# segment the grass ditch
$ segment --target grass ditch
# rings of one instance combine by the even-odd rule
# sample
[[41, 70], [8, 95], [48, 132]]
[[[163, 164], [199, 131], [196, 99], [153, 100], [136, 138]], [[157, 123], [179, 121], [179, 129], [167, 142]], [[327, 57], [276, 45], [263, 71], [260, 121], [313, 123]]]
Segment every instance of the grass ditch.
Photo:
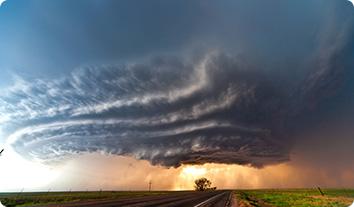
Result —
[[238, 199], [240, 207], [306, 207], [347, 207], [353, 203], [354, 197], [354, 189], [323, 189], [324, 195], [322, 196], [318, 189], [268, 189], [266, 190], [236, 190], [235, 193]]

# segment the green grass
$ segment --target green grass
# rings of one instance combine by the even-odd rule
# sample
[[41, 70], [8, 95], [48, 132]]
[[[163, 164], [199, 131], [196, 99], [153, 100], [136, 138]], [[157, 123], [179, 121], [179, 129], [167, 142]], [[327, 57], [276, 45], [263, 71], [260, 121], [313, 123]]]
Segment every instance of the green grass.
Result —
[[52, 192], [46, 193], [48, 192], [24, 193], [0, 193], [0, 201], [8, 207], [23, 206], [27, 206], [42, 205], [56, 203], [56, 204], [61, 203], [79, 201], [85, 201], [101, 199], [114, 199], [131, 197], [135, 197], [156, 195], [160, 195], [165, 194], [172, 193], [172, 191], [155, 191], [151, 192], [141, 191], [104, 191], [100, 192]]
[[243, 206], [263, 206], [265, 205], [277, 207], [342, 207], [347, 207], [353, 202], [354, 198], [354, 190], [344, 189], [324, 189], [323, 191], [325, 195], [323, 197], [317, 189], [301, 189], [275, 190], [270, 190], [239, 190], [235, 191], [237, 198], [239, 199]]
[[[256, 206], [263, 207], [265, 206], [270, 207], [348, 207], [354, 200], [354, 189], [324, 189], [325, 196], [322, 196], [317, 189], [285, 189], [279, 190], [270, 189], [266, 190], [236, 190], [235, 193], [238, 199], [241, 203], [240, 207], [252, 207]], [[131, 198], [143, 196], [159, 195], [173, 193], [177, 193], [172, 191], [156, 191], [152, 192], [140, 191], [104, 191], [100, 192], [58, 192], [26, 193], [0, 193], [0, 199], [3, 204], [9, 207], [20, 206], [29, 206], [80, 201], [85, 201], [101, 199], [108, 199]]]

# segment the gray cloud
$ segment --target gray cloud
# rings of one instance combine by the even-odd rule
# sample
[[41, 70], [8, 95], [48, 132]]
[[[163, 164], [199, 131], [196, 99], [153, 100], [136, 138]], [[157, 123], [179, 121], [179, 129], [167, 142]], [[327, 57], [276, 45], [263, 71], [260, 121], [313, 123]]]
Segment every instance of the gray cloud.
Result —
[[[344, 120], [352, 124], [354, 96], [352, 92], [354, 82], [352, 78], [354, 65], [353, 11], [343, 1], [328, 12], [332, 15], [329, 21], [314, 30], [319, 33], [311, 34], [306, 32], [305, 37], [298, 37], [296, 47], [292, 34], [284, 35], [292, 40], [287, 43], [284, 37], [277, 39], [283, 44], [278, 51], [279, 44], [269, 44], [264, 40], [264, 47], [260, 47], [262, 56], [252, 55], [252, 46], [240, 46], [247, 48], [242, 55], [236, 55], [228, 49], [194, 55], [187, 58], [179, 54], [174, 57], [158, 56], [144, 60], [128, 61], [124, 64], [112, 64], [81, 67], [70, 74], [57, 79], [26, 79], [16, 76], [14, 85], [2, 91], [0, 98], [0, 123], [8, 135], [7, 142], [20, 154], [30, 159], [36, 159], [47, 162], [54, 162], [80, 153], [97, 152], [128, 156], [148, 160], [153, 164], [168, 166], [178, 166], [182, 164], [225, 163], [234, 163], [258, 167], [288, 161], [293, 146], [304, 141], [306, 135], [324, 122], [332, 126], [340, 124]], [[287, 22], [282, 22], [285, 28], [288, 31]], [[244, 38], [250, 42], [256, 37]], [[277, 36], [282, 36], [280, 32], [272, 32]], [[288, 52], [282, 53], [282, 48]]]
[[[233, 58], [214, 52], [198, 60], [186, 61], [173, 58], [160, 58], [136, 64], [95, 68], [82, 68], [72, 73], [71, 77], [53, 81], [36, 80], [30, 83], [19, 78], [16, 85], [8, 90], [7, 95], [2, 96], [2, 112], [5, 116], [4, 123], [16, 127], [15, 131], [9, 135], [8, 142], [21, 154], [27, 157], [51, 161], [76, 153], [100, 151], [113, 154], [133, 156], [137, 158], [150, 160], [154, 164], [177, 166], [183, 163], [197, 163], [214, 162], [247, 164], [258, 166], [287, 160], [287, 153], [282, 147], [281, 140], [272, 133], [278, 129], [270, 123], [281, 105], [283, 97], [270, 81], [263, 80], [260, 74], [246, 68], [241, 68]], [[278, 94], [277, 100], [271, 99]]]
[[[261, 72], [240, 62], [237, 58], [213, 52], [198, 60], [186, 61], [174, 58], [159, 58], [136, 64], [91, 68], [83, 68], [73, 72], [70, 77], [52, 81], [36, 80], [30, 83], [19, 78], [16, 85], [8, 90], [8, 94], [2, 97], [2, 112], [10, 121], [9, 125], [15, 125], [19, 127], [9, 136], [8, 141], [23, 156], [50, 162], [75, 154], [87, 152], [101, 152], [120, 155], [125, 155], [148, 160], [153, 164], [159, 164], [167, 166], [177, 166], [183, 163], [200, 164], [209, 162], [246, 164], [259, 167], [269, 164], [287, 161], [292, 143], [291, 139], [293, 127], [309, 118], [308, 107], [315, 109], [324, 104], [322, 98], [332, 99], [338, 92], [331, 93], [333, 81], [326, 80], [337, 76], [328, 76], [338, 69], [330, 68], [319, 75], [317, 70], [295, 87], [287, 87], [292, 81], [272, 81], [271, 74]], [[317, 87], [321, 87], [326, 97], [318, 93]], [[312, 112], [310, 116], [322, 115], [322, 112]], [[309, 126], [313, 126], [313, 121], [308, 121]], [[299, 101], [293, 100], [294, 93]], [[312, 81], [315, 74], [318, 81]], [[287, 116], [292, 112], [294, 117]], [[344, 77], [338, 77], [341, 82]]]

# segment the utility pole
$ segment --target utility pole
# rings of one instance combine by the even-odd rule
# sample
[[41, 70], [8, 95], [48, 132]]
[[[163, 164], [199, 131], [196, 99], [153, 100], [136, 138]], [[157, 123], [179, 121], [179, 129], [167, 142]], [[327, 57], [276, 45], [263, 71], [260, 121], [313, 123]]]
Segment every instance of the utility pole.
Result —
[[149, 184], [149, 193], [151, 190], [152, 183], [150, 179]]
[[24, 189], [23, 187], [19, 193], [18, 191], [18, 195], [17, 193], [16, 198], [20, 196], [20, 195], [24, 190]]
[[325, 195], [321, 189], [322, 188], [318, 187], [317, 188], [323, 197]]

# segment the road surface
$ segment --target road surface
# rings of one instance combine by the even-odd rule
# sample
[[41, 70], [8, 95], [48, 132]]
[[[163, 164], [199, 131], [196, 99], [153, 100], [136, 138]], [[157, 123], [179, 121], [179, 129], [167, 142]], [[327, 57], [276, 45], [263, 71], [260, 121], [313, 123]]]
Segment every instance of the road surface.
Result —
[[109, 200], [91, 201], [79, 202], [63, 204], [55, 204], [45, 206], [47, 207], [232, 207], [232, 199], [233, 199], [231, 191], [213, 191], [209, 192], [190, 192], [174, 194], [163, 195], [155, 196], [148, 196], [137, 198]]

